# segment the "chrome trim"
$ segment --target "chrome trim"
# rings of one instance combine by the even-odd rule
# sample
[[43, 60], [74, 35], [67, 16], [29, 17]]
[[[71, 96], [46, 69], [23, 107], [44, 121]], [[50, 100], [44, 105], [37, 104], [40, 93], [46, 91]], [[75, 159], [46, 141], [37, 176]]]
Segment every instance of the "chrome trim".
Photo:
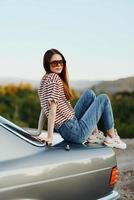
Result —
[[[29, 139], [28, 139], [15, 131], [11, 129], [5, 125], [0, 122], [0, 125], [9, 131], [13, 133], [22, 139], [35, 146], [40, 147], [44, 147], [45, 145], [46, 144], [38, 143], [34, 142]], [[22, 129], [20, 130], [22, 130], [28, 134], [28, 132], [27, 132]], [[38, 142], [38, 141], [37, 140], [37, 142]]]
[[117, 191], [113, 190], [111, 194], [102, 198], [98, 199], [99, 200], [116, 200], [120, 198], [120, 195]]

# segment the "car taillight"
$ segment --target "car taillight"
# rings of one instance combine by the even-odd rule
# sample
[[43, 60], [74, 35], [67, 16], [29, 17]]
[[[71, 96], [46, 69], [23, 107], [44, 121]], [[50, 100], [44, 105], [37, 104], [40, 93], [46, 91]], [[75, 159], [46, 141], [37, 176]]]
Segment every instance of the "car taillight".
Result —
[[109, 184], [110, 186], [114, 186], [117, 182], [119, 178], [119, 171], [117, 167], [118, 166], [114, 167], [113, 166], [110, 179]]

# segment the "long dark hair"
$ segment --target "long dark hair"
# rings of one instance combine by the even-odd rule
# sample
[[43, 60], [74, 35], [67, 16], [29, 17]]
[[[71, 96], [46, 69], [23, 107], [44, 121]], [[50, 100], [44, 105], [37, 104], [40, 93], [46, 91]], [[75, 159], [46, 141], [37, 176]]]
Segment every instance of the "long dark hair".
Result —
[[64, 63], [62, 72], [59, 74], [58, 74], [60, 77], [63, 83], [65, 95], [68, 100], [72, 99], [72, 96], [71, 91], [69, 86], [68, 77], [66, 63], [66, 61], [63, 55], [56, 49], [51, 49], [47, 51], [46, 52], [43, 57], [43, 66], [46, 72], [47, 73], [51, 73], [50, 66], [50, 61], [52, 57], [54, 54], [58, 54], [62, 57], [63, 63]]

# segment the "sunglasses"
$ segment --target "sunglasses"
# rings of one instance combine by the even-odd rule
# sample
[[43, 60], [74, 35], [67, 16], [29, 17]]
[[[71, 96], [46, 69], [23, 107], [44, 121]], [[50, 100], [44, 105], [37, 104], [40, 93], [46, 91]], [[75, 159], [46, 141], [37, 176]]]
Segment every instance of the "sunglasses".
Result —
[[52, 67], [56, 67], [60, 64], [62, 67], [64, 64], [63, 60], [55, 60], [51, 62], [50, 63]]

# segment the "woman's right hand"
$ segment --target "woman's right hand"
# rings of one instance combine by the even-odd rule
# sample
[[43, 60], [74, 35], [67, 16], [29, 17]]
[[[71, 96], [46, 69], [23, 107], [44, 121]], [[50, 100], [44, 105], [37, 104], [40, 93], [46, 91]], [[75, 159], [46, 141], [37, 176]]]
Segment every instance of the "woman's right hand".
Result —
[[47, 145], [51, 145], [52, 144], [52, 140], [54, 140], [50, 137], [45, 137], [44, 134], [39, 134], [41, 135], [37, 136], [37, 140], [38, 139], [42, 142], [46, 143]]
[[47, 139], [45, 140], [47, 145], [52, 145], [52, 143], [53, 139], [48, 137], [49, 138], [45, 138]]

